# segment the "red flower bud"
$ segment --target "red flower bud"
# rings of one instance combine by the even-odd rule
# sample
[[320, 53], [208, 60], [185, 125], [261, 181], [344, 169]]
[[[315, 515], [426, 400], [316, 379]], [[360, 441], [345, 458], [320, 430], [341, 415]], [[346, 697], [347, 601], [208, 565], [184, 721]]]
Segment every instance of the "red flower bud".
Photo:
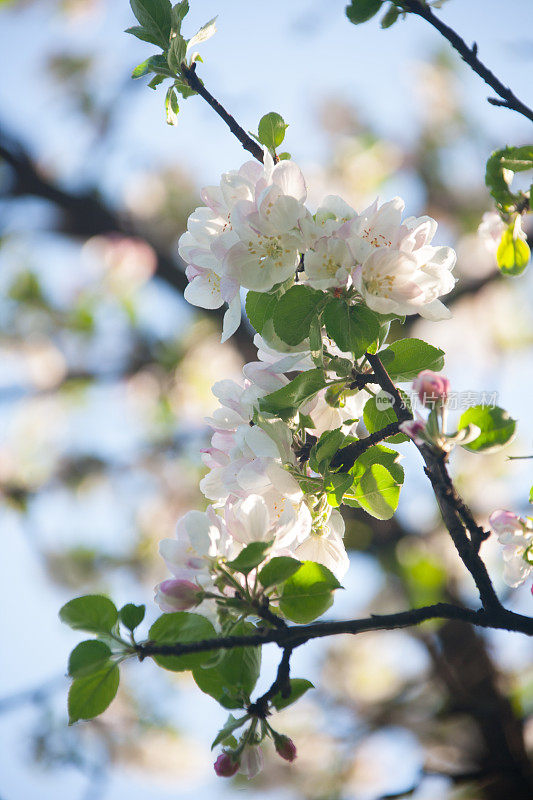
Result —
[[429, 370], [424, 370], [417, 376], [413, 382], [413, 389], [418, 392], [420, 400], [425, 406], [432, 406], [437, 402], [446, 402], [451, 384], [447, 378]]
[[239, 761], [234, 761], [229, 753], [224, 752], [215, 760], [214, 767], [215, 773], [220, 777], [231, 777], [239, 770]]
[[297, 755], [296, 747], [293, 741], [288, 736], [281, 735], [275, 739], [275, 747], [278, 754], [284, 759], [290, 762], [294, 761]]

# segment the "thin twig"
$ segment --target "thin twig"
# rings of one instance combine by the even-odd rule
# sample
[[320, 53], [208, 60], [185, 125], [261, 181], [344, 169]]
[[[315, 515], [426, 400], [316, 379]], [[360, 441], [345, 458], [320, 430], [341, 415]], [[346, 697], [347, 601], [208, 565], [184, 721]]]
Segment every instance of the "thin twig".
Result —
[[491, 70], [482, 63], [477, 56], [478, 49], [476, 43], [471, 47], [451, 28], [443, 22], [435, 15], [430, 7], [416, 0], [402, 0], [403, 7], [413, 13], [421, 17], [441, 33], [461, 56], [464, 61], [497, 93], [502, 100], [487, 98], [491, 104], [504, 107], [517, 112], [533, 122], [533, 111], [517, 98], [515, 94], [498, 79]]
[[195, 72], [196, 63], [189, 67], [184, 63], [182, 63], [180, 69], [189, 86], [203, 98], [228, 126], [230, 130], [242, 145], [244, 149], [248, 150], [258, 161], [263, 162], [263, 151], [259, 144], [247, 134], [245, 130], [240, 126], [232, 115], [211, 95]]

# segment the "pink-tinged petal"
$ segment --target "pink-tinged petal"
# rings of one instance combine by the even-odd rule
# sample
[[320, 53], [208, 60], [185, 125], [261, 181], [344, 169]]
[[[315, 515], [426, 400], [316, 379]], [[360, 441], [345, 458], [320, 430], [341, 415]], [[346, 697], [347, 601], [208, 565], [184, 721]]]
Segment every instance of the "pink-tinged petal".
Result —
[[234, 300], [237, 295], [239, 295], [240, 287], [237, 281], [226, 275], [221, 275], [220, 287], [222, 296], [225, 301], [229, 303]]
[[226, 204], [224, 200], [222, 192], [219, 186], [209, 186], [203, 188], [200, 194], [201, 198], [205, 205], [209, 207], [213, 212], [222, 217], [223, 217], [227, 214]]

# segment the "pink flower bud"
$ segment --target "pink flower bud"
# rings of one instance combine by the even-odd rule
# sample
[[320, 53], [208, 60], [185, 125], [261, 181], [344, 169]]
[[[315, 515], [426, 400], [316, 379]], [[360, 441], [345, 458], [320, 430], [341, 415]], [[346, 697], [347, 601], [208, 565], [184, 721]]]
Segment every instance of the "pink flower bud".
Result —
[[450, 383], [448, 379], [440, 375], [429, 370], [421, 371], [413, 383], [413, 389], [417, 392], [421, 402], [426, 406], [432, 406], [437, 402], [445, 403], [447, 399], [450, 387]]
[[400, 431], [408, 436], [418, 445], [423, 444], [424, 440], [423, 435], [426, 429], [425, 422], [421, 419], [413, 419], [402, 422], [398, 427]]
[[234, 761], [229, 753], [223, 752], [216, 760], [214, 763], [214, 770], [218, 777], [231, 777], [239, 770], [239, 761]]
[[280, 735], [279, 737], [276, 737], [275, 744], [276, 752], [284, 759], [290, 762], [294, 761], [297, 755], [296, 747], [292, 739], [284, 735]]
[[181, 579], [170, 579], [162, 582], [156, 586], [155, 601], [164, 612], [169, 613], [187, 610], [199, 604], [202, 596], [201, 591], [198, 586], [189, 580]]

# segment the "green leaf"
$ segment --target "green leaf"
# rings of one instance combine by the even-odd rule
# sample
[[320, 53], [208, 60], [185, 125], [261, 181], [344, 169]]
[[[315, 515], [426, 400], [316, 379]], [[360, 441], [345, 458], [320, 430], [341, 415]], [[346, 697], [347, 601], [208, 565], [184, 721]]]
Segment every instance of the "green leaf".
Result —
[[278, 415], [285, 414], [289, 414], [311, 398], [326, 385], [325, 375], [322, 369], [318, 368], [306, 371], [299, 374], [287, 385], [263, 398], [259, 401], [261, 410]]
[[387, 29], [393, 25], [397, 21], [400, 11], [396, 5], [392, 4], [391, 5], [383, 17], [380, 24], [382, 29]]
[[235, 730], [239, 728], [248, 721], [249, 717], [248, 714], [238, 719], [234, 717], [230, 714], [226, 722], [215, 738], [211, 746], [212, 751], [217, 745], [225, 742], [232, 734]]
[[515, 239], [514, 232], [514, 224], [511, 224], [504, 232], [497, 250], [497, 260], [498, 266], [501, 272], [506, 275], [518, 276], [522, 274], [530, 260], [531, 252], [527, 242], [518, 236]]
[[153, 42], [164, 49], [168, 48], [171, 28], [171, 5], [170, 0], [130, 0], [130, 5], [135, 16], [142, 27], [156, 40]]
[[352, 24], [358, 24], [366, 22], [374, 16], [380, 9], [382, 4], [382, 0], [352, 0], [351, 5], [346, 7], [346, 15]]
[[130, 34], [141, 40], [155, 45], [160, 47], [159, 38], [156, 34], [155, 36], [151, 31], [139, 26], [133, 26], [125, 30], [125, 32]]
[[322, 433], [319, 439], [311, 449], [309, 459], [309, 463], [312, 470], [319, 473], [324, 474], [336, 452], [342, 447], [346, 437], [340, 428], [339, 428]]
[[91, 719], [102, 713], [110, 704], [116, 695], [119, 684], [119, 670], [116, 664], [111, 664], [103, 669], [83, 677], [75, 678], [71, 685], [68, 696], [69, 725], [81, 719]]
[[220, 673], [219, 666], [219, 662], [213, 666], [199, 666], [192, 670], [192, 674], [196, 684], [201, 691], [217, 700], [219, 704], [228, 709], [235, 709], [242, 708], [244, 704], [242, 697], [236, 689], [231, 686], [229, 681]]
[[260, 142], [271, 150], [275, 150], [283, 141], [285, 137], [285, 131], [288, 126], [280, 115], [275, 112], [270, 112], [262, 117], [258, 126], [258, 138]]
[[333, 604], [333, 590], [340, 588], [340, 584], [331, 571], [321, 564], [309, 561], [304, 561], [301, 567], [285, 582], [280, 601], [280, 608], [285, 617], [294, 622], [304, 624], [308, 623], [324, 613]]
[[275, 293], [262, 293], [249, 290], [246, 296], [245, 309], [250, 323], [260, 335], [267, 320], [272, 318], [276, 305], [279, 300], [279, 296]]
[[247, 545], [238, 555], [234, 560], [228, 562], [227, 566], [233, 570], [246, 575], [264, 561], [267, 553], [273, 544], [272, 540], [268, 542], [256, 541]]
[[146, 610], [145, 605], [137, 605], [129, 603], [120, 608], [119, 615], [120, 620], [124, 625], [125, 627], [132, 631], [142, 622], [145, 616], [145, 612]]
[[291, 557], [285, 556], [279, 556], [271, 559], [261, 570], [258, 576], [260, 582], [264, 588], [282, 584], [296, 572], [301, 565], [301, 562]]
[[290, 693], [288, 697], [282, 697], [279, 691], [271, 700], [272, 705], [279, 711], [291, 705], [299, 699], [310, 689], [314, 688], [314, 686], [309, 680], [300, 678], [292, 678], [290, 681]]
[[108, 661], [111, 655], [111, 649], [103, 642], [93, 639], [81, 642], [77, 645], [70, 654], [68, 666], [68, 674], [74, 678], [83, 677], [96, 671], [100, 671]]
[[398, 505], [400, 490], [400, 484], [386, 467], [378, 463], [366, 470], [355, 487], [354, 495], [359, 505], [375, 518], [385, 520], [391, 518]]
[[398, 484], [403, 484], [404, 478], [404, 469], [398, 461], [400, 456], [397, 450], [381, 445], [373, 445], [358, 458], [350, 471], [356, 479], [362, 478], [363, 473], [375, 464], [379, 464], [385, 467]]
[[[213, 638], [217, 635], [211, 622], [199, 614], [184, 612], [176, 612], [168, 614], [164, 614], [155, 621], [149, 631], [149, 639], [158, 644], [183, 644]], [[206, 652], [194, 653], [178, 656], [162, 656], [158, 655], [152, 656], [157, 664], [166, 669], [173, 671], [180, 671], [192, 669], [207, 661], [213, 654], [211, 650]]]
[[466, 410], [461, 416], [459, 421], [458, 430], [473, 424], [480, 428], [481, 432], [479, 436], [468, 444], [464, 445], [465, 449], [474, 452], [491, 452], [499, 449], [507, 444], [515, 437], [516, 421], [510, 417], [507, 411], [499, 407], [493, 407], [482, 405], [476, 405]]
[[349, 306], [342, 298], [337, 298], [330, 301], [324, 311], [324, 321], [328, 335], [335, 341], [341, 351], [353, 353], [356, 358], [361, 357], [378, 336], [380, 331], [380, 323], [376, 314], [369, 309], [361, 305]]
[[70, 601], [61, 608], [59, 614], [61, 621], [76, 630], [82, 630], [97, 633], [111, 631], [118, 619], [118, 613], [116, 607], [109, 598], [99, 595], [85, 595]]
[[160, 55], [156, 55], [148, 58], [143, 62], [135, 67], [132, 73], [132, 78], [137, 79], [152, 72], [165, 77], [173, 77], [173, 73], [169, 68], [166, 59]]
[[294, 285], [276, 301], [273, 310], [273, 323], [276, 334], [286, 343], [292, 346], [298, 345], [309, 336], [310, 326], [320, 306], [326, 300], [326, 294], [304, 285]]
[[390, 377], [398, 381], [404, 381], [414, 379], [422, 370], [440, 371], [444, 365], [444, 351], [416, 338], [400, 339], [381, 352], [379, 356]]
[[327, 494], [327, 498], [328, 502], [331, 506], [336, 507], [340, 505], [346, 492], [350, 489], [353, 481], [353, 476], [347, 473], [332, 473], [324, 480], [324, 487]]
[[[382, 429], [391, 423], [397, 422], [397, 418], [391, 402], [387, 402], [390, 395], [382, 390], [374, 397], [370, 397], [364, 408], [363, 417], [365, 425], [369, 433], [373, 433]], [[408, 441], [408, 437], [401, 433], [387, 437], [386, 441], [393, 443], [400, 443]], [[404, 402], [408, 402], [408, 398], [404, 395]]]
[[[241, 647], [229, 650], [218, 665], [218, 669], [221, 677], [229, 688], [228, 693], [241, 696], [247, 703], [260, 674], [261, 662], [261, 647]], [[233, 627], [231, 634], [237, 636], [244, 636], [256, 634], [257, 630], [253, 624], [244, 621]]]

